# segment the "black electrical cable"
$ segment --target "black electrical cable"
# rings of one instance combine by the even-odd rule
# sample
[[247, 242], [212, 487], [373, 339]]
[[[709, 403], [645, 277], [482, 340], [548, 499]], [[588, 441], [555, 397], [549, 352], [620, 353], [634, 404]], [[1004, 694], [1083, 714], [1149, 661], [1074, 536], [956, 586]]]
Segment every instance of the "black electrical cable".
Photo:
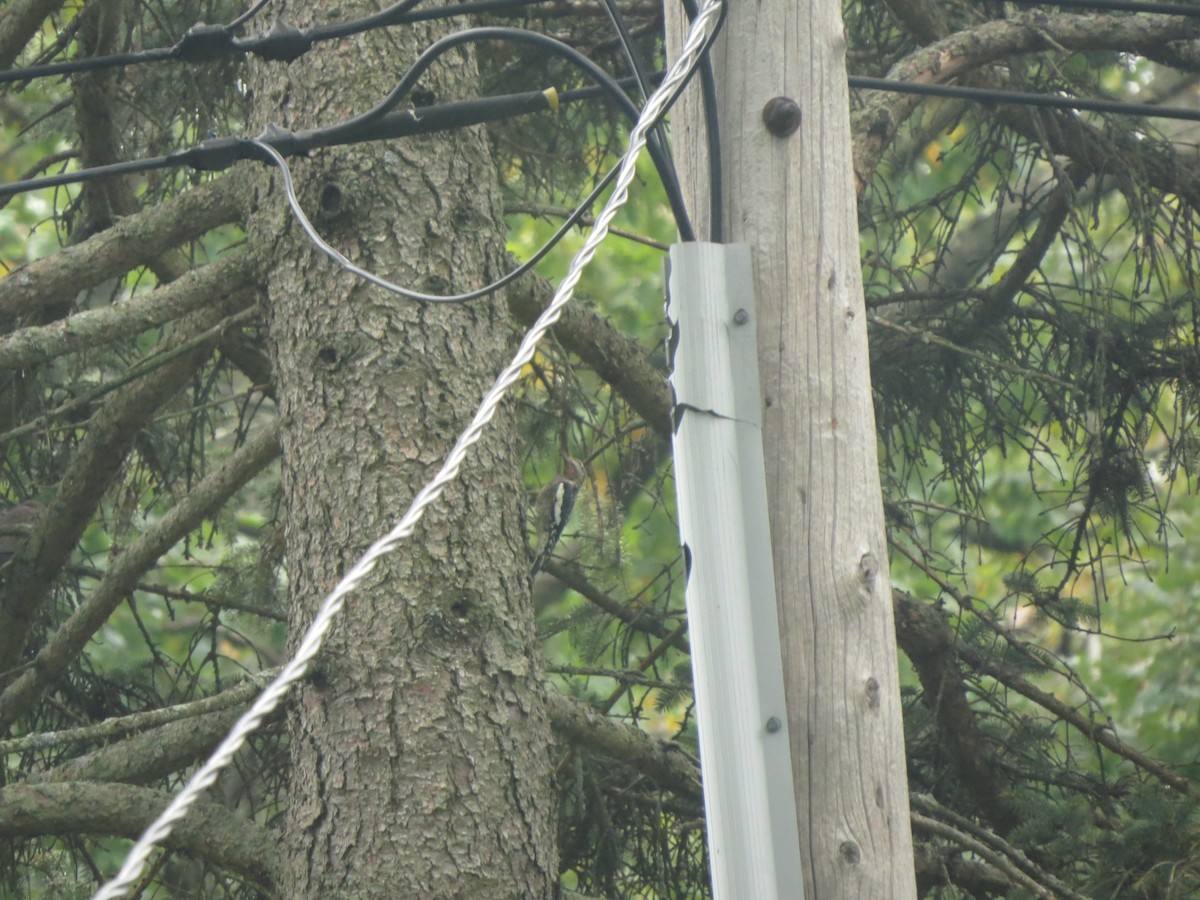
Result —
[[906, 82], [863, 76], [849, 76], [849, 85], [853, 88], [873, 89], [893, 92], [967, 99], [989, 104], [1010, 104], [1049, 108], [1090, 111], [1147, 117], [1200, 121], [1200, 110], [1107, 100], [1048, 95], [951, 85]]
[[[553, 108], [549, 92], [532, 92], [466, 101], [378, 116], [371, 123], [375, 128], [362, 127], [342, 133], [345, 124], [296, 134], [271, 128], [259, 138], [292, 156], [320, 147], [436, 132]], [[989, 104], [1010, 104], [1193, 121], [1200, 121], [1200, 110], [1116, 101], [1046, 95], [959, 86], [901, 82], [864, 76], [849, 76], [849, 85], [853, 88], [967, 99]], [[185, 165], [205, 171], [220, 170], [239, 160], [262, 158], [248, 149], [254, 142], [235, 138], [214, 138], [167, 155], [100, 166], [60, 174], [0, 184], [0, 199], [39, 189]], [[608, 88], [597, 85], [558, 94], [560, 104], [607, 94]], [[338, 140], [330, 138], [331, 128], [339, 129]]]
[[637, 50], [631, 33], [623, 16], [614, 0], [603, 0], [606, 12], [618, 35], [619, 41], [632, 73], [637, 79], [639, 92], [643, 102], [647, 101], [650, 91], [647, 76], [647, 71]]
[[[458, 303], [480, 298], [501, 289], [532, 269], [576, 226], [617, 175], [620, 166], [614, 166], [564, 221], [551, 237], [526, 261], [493, 283], [471, 292], [444, 296], [424, 294], [392, 283], [356, 266], [323, 240], [305, 215], [296, 194], [289, 169], [280, 151], [265, 140], [218, 138], [208, 140], [191, 149], [151, 159], [125, 162], [0, 186], [0, 199], [15, 193], [14, 188], [28, 190], [186, 164], [207, 170], [224, 168], [236, 161], [252, 159], [273, 164], [280, 168], [289, 205], [310, 240], [329, 257], [349, 271], [377, 285], [407, 298], [426, 303]], [[422, 133], [462, 126], [463, 122], [447, 122], [455, 113], [473, 104], [478, 116], [481, 101], [462, 101], [438, 107], [422, 108], [419, 119], [414, 118], [411, 111], [383, 116], [375, 124], [383, 136]], [[516, 105], [528, 107], [522, 111], [547, 110], [560, 103], [596, 97], [606, 93], [600, 85], [563, 93], [551, 102], [549, 91], [494, 98], [507, 106], [510, 115]], [[378, 139], [364, 133], [349, 136], [347, 143]], [[495, 119], [497, 108], [481, 112]]]
[[[320, 147], [437, 132], [552, 108], [554, 104], [547, 91], [533, 92], [452, 103], [384, 115], [372, 122], [373, 127], [356, 129], [333, 141], [323, 129], [297, 134], [276, 129], [265, 132], [260, 138], [288, 155], [301, 154]], [[992, 104], [1001, 103], [1199, 121], [1200, 110], [1104, 100], [1051, 96], [948, 85], [915, 84], [861, 76], [850, 76], [849, 85], [855, 88], [961, 98]], [[76, 171], [0, 184], [0, 200], [34, 190], [171, 167], [187, 166], [206, 171], [222, 170], [238, 160], [261, 158], [248, 149], [253, 143], [247, 139], [211, 138], [187, 149], [175, 151], [168, 155], [89, 168]], [[599, 85], [558, 94], [558, 103], [572, 102], [608, 93]]]
[[[438, 128], [463, 126], [462, 116], [450, 115], [444, 107], [428, 107], [391, 116], [387, 110], [402, 100], [401, 84], [381, 103], [351, 122], [307, 133], [308, 145], [301, 145], [300, 136], [270, 127], [258, 141], [233, 138], [210, 138], [186, 150], [177, 150], [168, 155], [118, 163], [0, 185], [0, 199], [44, 187], [52, 187], [175, 166], [188, 166], [204, 170], [223, 169], [242, 159], [275, 162], [282, 159], [275, 147], [276, 138], [291, 151], [300, 151], [336, 143], [328, 137], [331, 132], [342, 132], [345, 142], [376, 139], [364, 126], [372, 124], [390, 133], [426, 133]], [[618, 171], [615, 167], [564, 222], [550, 242], [516, 272], [473, 295], [489, 293], [519, 276], [542, 258], [587, 211]], [[722, 3], [718, 20], [682, 82], [661, 110], [664, 115], [678, 99], [715, 41], [725, 23], [727, 7]], [[600, 77], [595, 87], [566, 92], [561, 100], [577, 100], [601, 93], [612, 96], [614, 91], [632, 106], [621, 85], [595, 66]], [[526, 102], [525, 98], [537, 98], [535, 105], [523, 110], [551, 108], [551, 91], [531, 91], [526, 94], [490, 99], [508, 105], [510, 110]], [[427, 51], [406, 74], [408, 90], [432, 60]], [[462, 101], [445, 107], [472, 108], [475, 115], [490, 114], [485, 101]], [[594, 64], [581, 54], [582, 66], [590, 71]], [[449, 301], [421, 294], [430, 301]], [[415, 71], [422, 58], [426, 62], [420, 71]], [[519, 36], [536, 37], [525, 32], [517, 32]], [[347, 132], [347, 124], [356, 126]]]
[[[238, 160], [256, 160], [275, 164], [281, 171], [289, 205], [307, 235], [319, 249], [345, 268], [381, 287], [422, 302], [461, 302], [479, 298], [495, 292], [533, 268], [587, 212], [619, 172], [621, 166], [614, 166], [546, 242], [525, 262], [495, 282], [466, 294], [440, 296], [416, 292], [385, 280], [353, 264], [319, 235], [300, 206], [287, 162], [276, 148], [262, 139], [211, 138], [190, 149], [154, 159], [120, 163], [42, 179], [31, 179], [12, 185], [0, 185], [0, 198], [36, 187], [64, 184], [68, 181], [90, 180], [124, 172], [143, 172], [150, 169], [185, 164], [202, 169], [226, 168]], [[719, 15], [713, 28], [682, 80], [662, 108], [660, 120], [676, 102], [707, 55], [725, 23], [727, 7], [722, 1]], [[430, 108], [396, 115], [380, 114], [378, 106], [370, 112], [378, 127], [389, 127], [393, 122], [406, 121], [407, 127], [422, 126], [422, 119], [432, 118]], [[600, 84], [568, 93], [581, 97], [611, 91], [610, 85]], [[347, 140], [368, 140], [364, 133], [351, 133]], [[540, 95], [550, 107], [552, 91], [542, 91]], [[479, 107], [481, 101], [465, 101]], [[499, 100], [514, 102], [510, 96]]]
[[100, 57], [85, 58], [55, 63], [8, 69], [0, 72], [0, 84], [10, 83], [60, 75], [153, 62], [172, 60], [172, 48], [159, 48], [157, 49]]
[[421, 2], [421, 0], [402, 0], [377, 13], [347, 22], [318, 26], [305, 33], [313, 43], [356, 35], [367, 31], [402, 23], [404, 15]]
[[[233, 36], [231, 26], [196, 24], [174, 47], [117, 56], [71, 61], [0, 73], [0, 82], [83, 70], [105, 66], [172, 59], [195, 62], [216, 59], [231, 52], [250, 51], [269, 59], [289, 61], [301, 56], [317, 41], [349, 36], [357, 33], [402, 22], [421, 0], [402, 0], [383, 11], [349, 22], [329, 25], [303, 32], [278, 20], [267, 33], [240, 41]], [[606, 72], [577, 50], [546, 36], [516, 29], [470, 29], [438, 42], [427, 50], [383, 104], [344, 125], [349, 131], [383, 114], [402, 99], [428, 65], [449, 48], [469, 41], [491, 39], [537, 44], [588, 73], [599, 84], [607, 86], [611, 97], [633, 121], [637, 121], [637, 108]], [[682, 241], [696, 240], [663, 131], [659, 126], [647, 146], [666, 191]], [[617, 25], [645, 97], [645, 73], [637, 63], [627, 28]], [[542, 0], [497, 0], [507, 5], [527, 5]], [[274, 145], [285, 137], [282, 131], [271, 134]], [[341, 141], [336, 128], [329, 134], [333, 142]], [[445, 7], [436, 12], [441, 16], [455, 12]], [[484, 3], [462, 4], [479, 9]], [[614, 22], [623, 22], [617, 12]]]
[[549, 0], [477, 0], [422, 10], [413, 10], [416, 0], [404, 0], [385, 10], [364, 18], [302, 31], [280, 20], [264, 33], [243, 38], [234, 37], [233, 31], [270, 0], [261, 0], [257, 7], [227, 25], [196, 24], [173, 46], [107, 56], [82, 58], [0, 71], [0, 84], [169, 60], [195, 62], [208, 61], [229, 55], [251, 53], [272, 61], [292, 61], [305, 53], [316, 42], [359, 33], [372, 28], [480, 13], [498, 13], [505, 10], [543, 3]]
[[378, 286], [411, 300], [427, 303], [461, 303], [484, 297], [506, 286], [529, 271], [548, 254], [583, 217], [619, 172], [619, 166], [613, 167], [564, 221], [551, 237], [527, 260], [494, 282], [476, 290], [454, 295], [430, 295], [395, 284], [355, 265], [321, 238], [303, 211], [295, 191], [289, 167], [281, 153], [268, 143], [256, 140], [251, 142], [259, 150], [266, 161], [274, 163], [281, 171], [288, 202], [297, 220], [311, 241], [325, 254], [345, 269]]
[[[586, 56], [568, 45], [542, 34], [512, 28], [491, 26], [464, 30], [441, 38], [424, 51], [405, 73], [392, 91], [372, 109], [338, 125], [321, 130], [334, 143], [341, 142], [356, 131], [371, 124], [394, 109], [414, 87], [418, 79], [439, 56], [458, 45], [493, 40], [529, 44], [548, 51], [584, 71], [596, 84], [604, 87], [608, 95], [632, 121], [637, 122], [638, 108], [612, 77]], [[672, 183], [662, 149], [648, 144], [648, 150], [663, 183], [683, 241], [695, 241], [678, 182]], [[271, 135], [270, 143], [278, 147], [280, 133]], [[296, 137], [303, 139], [309, 136], [309, 132], [299, 132]]]
[[[197, 62], [213, 60], [235, 52], [251, 52], [271, 60], [292, 61], [305, 53], [314, 43], [404, 22], [496, 8], [529, 5], [543, 0], [486, 0], [428, 11], [426, 16], [411, 16], [412, 10], [422, 0], [402, 0], [381, 12], [349, 22], [323, 26], [303, 32], [279, 20], [264, 34], [241, 40], [234, 37], [233, 30], [261, 10], [269, 0], [262, 0], [251, 9], [227, 26], [196, 24], [172, 47], [127, 54], [50, 64], [0, 73], [0, 83], [144, 62], [174, 60]], [[670, 202], [682, 240], [696, 240], [661, 122], [651, 133], [647, 146]], [[585, 71], [599, 84], [609, 87], [610, 95], [635, 122], [638, 111], [610, 77], [578, 51], [550, 38], [514, 29], [499, 29], [508, 32], [497, 39], [540, 44]], [[643, 97], [647, 96], [647, 78], [622, 17], [611, 0], [605, 2], [626, 51]], [[452, 44], [433, 51], [416, 75]], [[398, 102], [412, 85], [393, 94], [393, 102]], [[284, 137], [282, 131], [271, 135], [275, 144]], [[378, 108], [360, 119], [358, 123], [368, 122]], [[104, 176], [98, 172], [81, 180]], [[108, 174], [118, 174], [121, 170], [110, 170]]]
[[474, 0], [474, 2], [466, 2], [421, 10], [417, 10], [406, 14], [398, 24], [406, 24], [419, 21], [425, 21], [479, 13], [491, 13], [496, 14], [512, 9], [549, 2], [552, 0]]
[[227, 25], [210, 25], [198, 23], [188, 30], [174, 46], [128, 53], [85, 58], [19, 68], [12, 68], [0, 72], [0, 84], [89, 71], [171, 60], [196, 62], [213, 60], [226, 55], [243, 52], [236, 45], [234, 31], [260, 11], [271, 0], [260, 0], [257, 4]]
[[[335, 142], [328, 139], [320, 128], [306, 133], [306, 138], [275, 128], [269, 128], [259, 138], [287, 155], [300, 155], [321, 147], [435, 133], [535, 112], [552, 111], [562, 104], [606, 96], [605, 88], [594, 85], [563, 92], [552, 89], [454, 102], [387, 114], [372, 124]], [[0, 199], [39, 189], [93, 181], [122, 174], [131, 174], [165, 168], [186, 166], [205, 171], [219, 171], [240, 160], [261, 158], [248, 139], [229, 137], [207, 138], [190, 148], [177, 150], [162, 156], [123, 162], [0, 184]], [[662, 73], [656, 73], [652, 78], [659, 81]], [[632, 78], [617, 83], [632, 83]]]
[[462, 4], [449, 4], [445, 6], [434, 6], [424, 10], [416, 10], [403, 15], [397, 25], [406, 25], [413, 22], [428, 22], [432, 19], [447, 19], [457, 16], [466, 16], [478, 12], [500, 13], [506, 10], [519, 10], [524, 6], [535, 6], [551, 0], [473, 0]]
[[[699, 70], [701, 81], [701, 95], [705, 121], [708, 153], [710, 218], [709, 241], [716, 243], [723, 242], [723, 176], [716, 83], [711, 60], [706, 51], [702, 56]], [[695, 0], [681, 0], [689, 21], [694, 21], [699, 11]], [[717, 32], [722, 27], [718, 23]]]
[[124, 174], [134, 174], [188, 164], [185, 162], [174, 159], [172, 154], [144, 159], [127, 161], [82, 169], [51, 176], [44, 176], [0, 184], [0, 200], [10, 198], [18, 194], [40, 189], [78, 183], [85, 183]]
[[255, 5], [229, 23], [225, 28], [232, 30], [239, 28], [243, 24], [256, 16], [271, 0], [260, 0]]
[[[426, 295], [392, 283], [356, 266], [320, 237], [300, 206], [286, 161], [276, 148], [267, 142], [257, 140], [249, 142], [260, 155], [280, 168], [289, 205], [308, 236], [320, 250], [344, 268], [383, 288], [414, 300], [433, 303], [463, 302], [485, 296], [503, 287], [528, 271], [549, 252], [587, 211], [620, 170], [620, 164], [612, 168], [585, 199], [567, 218], [551, 238], [528, 260], [506, 275], [489, 285], [465, 294], [449, 296]], [[696, 72], [702, 59], [706, 57], [722, 28], [727, 16], [727, 2], [722, 2], [716, 23], [681, 82], [664, 105], [659, 117], [660, 121], [675, 103]], [[378, 106], [365, 115], [381, 119], [377, 111], [394, 95], [403, 98], [400, 85]], [[420, 62], [420, 58], [402, 80], [402, 85]]]
[[[0, 84], [95, 70], [171, 60], [204, 61], [238, 53], [253, 53], [269, 60], [291, 61], [302, 55], [316, 42], [352, 35], [374, 28], [480, 13], [494, 13], [544, 3], [551, 0], [476, 0], [420, 10], [411, 9], [419, 0], [406, 0], [364, 18], [302, 31], [280, 20], [263, 34], [237, 39], [232, 32], [257, 14], [271, 0], [260, 0], [255, 6], [227, 25], [206, 25], [199, 23], [191, 29], [173, 46], [99, 57], [93, 57], [5, 70], [0, 73]], [[1141, 12], [1200, 17], [1200, 5], [1142, 0], [1012, 0], [1020, 5]], [[694, 18], [696, 10], [695, 0], [683, 0], [689, 17]], [[711, 76], [702, 75], [702, 83], [709, 81]], [[704, 68], [712, 69], [707, 60]]]
[[1096, 10], [1133, 12], [1138, 13], [1158, 13], [1191, 17], [1200, 17], [1200, 5], [1183, 3], [1178, 4], [1169, 2], [1149, 2], [1149, 0], [1011, 0], [1015, 5], [1032, 6], [1047, 6]]
[[[637, 82], [638, 90], [644, 104], [651, 91], [648, 73], [622, 13], [614, 0], [603, 0], [607, 14], [616, 31], [631, 71]], [[688, 223], [688, 233], [694, 234], [686, 208], [666, 133], [665, 126], [660, 122], [647, 134], [648, 146], [654, 144], [665, 160], [668, 168], [668, 172], [659, 172], [665, 183], [668, 177], [678, 192]]]
[[[203, 151], [207, 161], [200, 168], [224, 168], [213, 155], [216, 145], [225, 145], [227, 152], [220, 156], [227, 166], [238, 160], [256, 160], [276, 165], [281, 171], [288, 203], [301, 226], [311, 241], [328, 256], [347, 270], [379, 286], [412, 300], [429, 303], [456, 303], [477, 299], [499, 290], [532, 269], [576, 226], [617, 175], [620, 166], [614, 166], [564, 221], [551, 237], [526, 261], [496, 281], [482, 288], [462, 294], [441, 296], [421, 293], [392, 283], [356, 266], [323, 240], [303, 211], [295, 191], [289, 168], [279, 150], [265, 140], [227, 139], [207, 140], [191, 150], [146, 160], [133, 161], [88, 169], [62, 176], [51, 176], [8, 185], [0, 185], [0, 199], [16, 192], [9, 189], [21, 184], [27, 190], [84, 180], [88, 181], [132, 171], [147, 171], [180, 164], [184, 156], [208, 144]], [[599, 89], [581, 89], [580, 93], [591, 93]], [[381, 126], [387, 128], [389, 116], [381, 121]]]

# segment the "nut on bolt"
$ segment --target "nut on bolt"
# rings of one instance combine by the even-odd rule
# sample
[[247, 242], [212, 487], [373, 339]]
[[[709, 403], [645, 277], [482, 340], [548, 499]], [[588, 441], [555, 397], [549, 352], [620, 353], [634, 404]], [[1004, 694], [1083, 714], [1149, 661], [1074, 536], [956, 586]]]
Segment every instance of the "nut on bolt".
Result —
[[772, 98], [765, 104], [762, 114], [763, 121], [769, 132], [778, 137], [787, 137], [793, 134], [801, 125], [802, 113], [799, 104], [789, 98], [780, 96]]

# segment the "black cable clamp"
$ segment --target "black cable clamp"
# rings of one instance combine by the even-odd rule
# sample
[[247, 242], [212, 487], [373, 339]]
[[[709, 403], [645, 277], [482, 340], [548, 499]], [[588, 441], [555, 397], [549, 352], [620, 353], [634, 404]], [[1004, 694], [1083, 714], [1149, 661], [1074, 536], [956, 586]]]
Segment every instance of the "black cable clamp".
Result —
[[232, 137], [217, 137], [206, 139], [191, 147], [172, 152], [165, 157], [171, 165], [186, 165], [196, 170], [205, 171], [221, 171], [228, 168], [236, 162], [245, 159], [262, 159], [262, 153], [251, 142], [244, 139]]
[[234, 35], [223, 25], [209, 25], [199, 21], [188, 30], [171, 49], [170, 54], [171, 58], [193, 63], [214, 61], [228, 55], [235, 50]]
[[276, 20], [267, 32], [236, 42], [237, 48], [254, 54], [264, 59], [272, 61], [292, 62], [307, 52], [312, 46], [314, 41], [311, 35], [281, 20]]

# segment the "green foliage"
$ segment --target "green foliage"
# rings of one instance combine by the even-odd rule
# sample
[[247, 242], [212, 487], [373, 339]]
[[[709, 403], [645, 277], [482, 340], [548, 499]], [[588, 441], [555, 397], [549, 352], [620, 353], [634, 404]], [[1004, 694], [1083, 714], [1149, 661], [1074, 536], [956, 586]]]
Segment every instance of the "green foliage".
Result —
[[[950, 101], [928, 101], [895, 140], [860, 206], [868, 309], [877, 313], [871, 337], [874, 386], [893, 545], [893, 580], [939, 609], [957, 649], [946, 657], [953, 682], [927, 683], [929, 666], [909, 674], [905, 710], [911, 781], [1021, 850], [1037, 865], [1088, 897], [1180, 897], [1194, 894], [1195, 826], [1169, 777], [1194, 777], [1197, 730], [1192, 587], [1199, 575], [1188, 538], [1197, 524], [1191, 486], [1196, 458], [1195, 205], [1154, 183], [1153, 167], [1174, 152], [1165, 134], [1132, 119], [993, 111]], [[1006, 89], [1128, 96], [1171, 76], [1158, 65], [1105, 52], [1009, 59]], [[850, 5], [851, 55], [860, 50], [865, 74], [883, 74], [892, 59], [913, 48], [911, 30], [871, 5]], [[961, 685], [973, 716], [966, 739], [946, 720], [945, 693]], [[963, 754], [982, 755], [997, 784], [975, 783]], [[950, 4], [951, 30], [979, 12]], [[1081, 729], [1081, 723], [1117, 738], [1116, 751]], [[1177, 764], [1148, 771], [1137, 750]], [[931, 897], [947, 882], [930, 880]]]
[[[1095, 897], [1169, 898], [1200, 895], [1200, 832], [1184, 786], [1195, 792], [1200, 740], [1200, 507], [1192, 490], [1200, 456], [1196, 199], [1179, 137], [1138, 121], [926, 101], [895, 136], [859, 203], [874, 394], [894, 578], [943, 628], [924, 647], [900, 634], [909, 783], [950, 811], [944, 822], [998, 850], [1035, 881]], [[543, 346], [509, 411], [520, 418], [529, 500], [557, 471], [562, 450], [586, 459], [591, 473], [555, 562], [564, 578], [541, 577], [534, 589], [537, 623], [554, 685], [577, 701], [694, 755], [697, 744], [669, 444], [605, 379], [552, 339]], [[276, 476], [268, 473], [210, 518], [144, 575], [45, 702], [18, 722], [19, 732], [50, 731], [194, 700], [279, 661], [286, 649]], [[276, 411], [271, 394], [235, 361], [269, 347], [263, 322], [228, 324], [222, 349], [143, 431], [106, 492], [29, 644], [36, 647], [84, 603], [126, 550]], [[704, 897], [708, 891], [702, 808], [695, 797], [676, 795], [610, 752], [587, 746], [555, 747], [563, 887], [609, 897]], [[0, 490], [6, 499], [49, 495], [61, 482], [106, 391], [170, 344], [174, 323], [3, 376], [0, 432], [7, 433]], [[615, 159], [626, 124], [596, 104], [577, 104], [490, 130], [510, 210], [509, 250], [524, 259], [550, 236], [569, 207]], [[642, 158], [637, 189], [616, 224], [642, 241], [614, 236], [584, 275], [576, 308], [635, 341], [658, 373], [665, 369], [661, 258], [675, 231], [652, 166]], [[239, 64], [134, 68], [111, 76], [112, 126], [130, 158], [186, 146], [207, 132], [242, 134], [248, 124]], [[1165, 61], [1098, 51], [1061, 53], [1047, 45], [967, 74], [1008, 88], [1130, 97], [1171, 87]], [[47, 81], [0, 94], [0, 180], [79, 165], [74, 83]], [[95, 190], [25, 195], [0, 210], [0, 276], [105, 226]], [[125, 845], [108, 839], [26, 840], [14, 858], [28, 896], [80, 896]], [[877, 76], [931, 41], [897, 4], [846, 3], [850, 69]], [[940, 864], [921, 878], [926, 896], [1030, 895], [965, 841], [916, 828], [917, 840]], [[227, 21], [243, 7], [230, 1], [124, 4], [108, 49], [169, 45], [195, 21]], [[482, 47], [480, 94], [581, 85], [579, 76], [552, 59]], [[155, 289], [164, 270], [139, 267], [3, 327], [13, 333], [86, 307], [107, 308]], [[279, 812], [286, 766], [277, 734], [260, 745], [249, 813], [269, 828]], [[24, 55], [84, 54], [94, 44], [87, 5], [67, 5]], [[625, 70], [601, 17], [545, 20], [613, 71]], [[930, 8], [945, 34], [1017, 15], [1010, 5], [949, 2]], [[136, 205], [149, 206], [201, 180], [188, 173], [130, 179]], [[56, 745], [10, 756], [10, 779], [77, 758], [78, 746]], [[177, 249], [188, 263], [219, 258], [242, 240], [236, 223]], [[541, 263], [539, 274], [557, 281], [584, 237], [577, 229]], [[209, 896], [250, 896], [250, 888], [205, 870]], [[661, 56], [655, 19], [638, 29], [646, 52]]]

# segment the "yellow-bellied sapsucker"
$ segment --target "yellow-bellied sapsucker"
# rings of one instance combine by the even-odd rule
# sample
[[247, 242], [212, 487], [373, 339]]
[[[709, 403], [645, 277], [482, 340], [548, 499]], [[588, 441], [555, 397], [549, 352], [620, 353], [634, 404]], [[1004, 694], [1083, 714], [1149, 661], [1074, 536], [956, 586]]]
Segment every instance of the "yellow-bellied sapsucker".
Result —
[[531, 582], [548, 559], [568, 524], [578, 493], [586, 478], [586, 469], [581, 461], [564, 453], [564, 472], [550, 480], [541, 490], [535, 503], [536, 524], [539, 530], [539, 546], [529, 576]]

